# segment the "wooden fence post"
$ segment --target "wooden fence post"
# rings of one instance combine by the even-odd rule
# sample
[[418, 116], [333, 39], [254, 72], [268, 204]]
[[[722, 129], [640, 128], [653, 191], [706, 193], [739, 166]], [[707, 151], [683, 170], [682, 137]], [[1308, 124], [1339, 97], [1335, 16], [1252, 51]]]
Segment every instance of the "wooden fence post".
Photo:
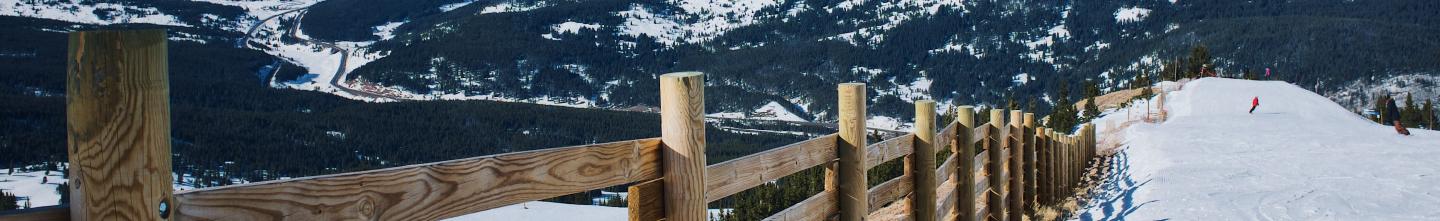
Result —
[[1057, 132], [1058, 141], [1061, 147], [1062, 159], [1064, 162], [1061, 170], [1063, 175], [1062, 177], [1061, 190], [1062, 190], [1061, 194], [1062, 199], [1065, 198], [1071, 194], [1070, 187], [1073, 182], [1074, 172], [1073, 174], [1074, 158], [1074, 152], [1068, 140], [1069, 137], [1061, 132]]
[[1048, 202], [1052, 205], [1058, 205], [1059, 187], [1063, 181], [1062, 181], [1060, 177], [1062, 173], [1060, 170], [1062, 163], [1060, 153], [1060, 148], [1057, 141], [1058, 137], [1055, 134], [1053, 128], [1046, 128], [1046, 145], [1048, 160], [1046, 171], [1047, 171], [1047, 176], [1050, 181], [1047, 187]]
[[1085, 139], [1081, 142], [1086, 146], [1087, 153], [1087, 157], [1090, 159], [1095, 160], [1098, 155], [1096, 141], [1096, 131], [1097, 129], [1093, 123], [1087, 123], [1085, 126], [1086, 130], [1085, 130], [1083, 135]]
[[168, 91], [168, 62], [165, 30], [127, 30], [123, 31], [86, 31], [69, 33], [69, 44], [66, 100], [68, 124], [68, 154], [70, 182], [70, 220], [169, 220], [175, 208], [173, 204], [170, 111]]
[[1036, 143], [1034, 131], [1034, 113], [1025, 113], [1023, 118], [1022, 139], [1024, 139], [1024, 152], [1025, 190], [1023, 199], [1025, 203], [1025, 212], [1033, 216], [1036, 208], [1036, 197], [1038, 184], [1036, 167], [1038, 163], [1036, 152]]
[[1006, 156], [1002, 151], [1006, 149], [1002, 140], [1005, 136], [1004, 129], [1004, 110], [998, 109], [992, 109], [990, 116], [990, 122], [988, 126], [993, 133], [988, 134], [988, 156], [990, 161], [987, 165], [989, 185], [990, 183], [987, 209], [989, 209], [988, 220], [997, 221], [1006, 220], [1006, 208], [1007, 206], [1005, 197], [1007, 181], [1006, 176], [1007, 161]]
[[1007, 217], [1012, 221], [1020, 221], [1024, 216], [1025, 207], [1024, 200], [1026, 183], [1024, 183], [1025, 178], [1024, 161], [1025, 145], [1022, 138], [1024, 133], [1021, 130], [1023, 123], [1023, 112], [1019, 110], [1011, 110], [1006, 128], [1007, 134], [1005, 138], [1007, 143], [1006, 147], [1010, 150], [1008, 172], [1009, 170], [1009, 191], [1007, 195], [1009, 205]]
[[974, 193], [975, 186], [974, 173], [974, 158], [977, 154], [974, 142], [977, 138], [973, 136], [975, 127], [974, 112], [973, 107], [969, 106], [962, 106], [956, 109], [956, 118], [958, 125], [956, 131], [957, 136], [956, 138], [957, 144], [953, 147], [952, 152], [957, 154], [957, 167], [956, 171], [951, 179], [957, 186], [954, 192], [957, 194], [957, 203], [958, 219], [962, 221], [973, 221], [978, 220], [976, 212], [976, 199], [977, 197]]
[[838, 175], [839, 186], [837, 196], [841, 221], [862, 221], [868, 214], [868, 190], [865, 164], [867, 140], [866, 139], [866, 98], [865, 83], [845, 83], [839, 85], [838, 90], [839, 94], [838, 99], [839, 140], [837, 154], [839, 156]]
[[1066, 185], [1066, 197], [1074, 195], [1074, 189], [1075, 185], [1078, 181], [1078, 171], [1077, 167], [1080, 162], [1079, 152], [1074, 143], [1074, 136], [1070, 134], [1064, 135], [1065, 148], [1067, 151], [1069, 162], [1067, 165], [1068, 179]]
[[1049, 155], [1052, 151], [1050, 145], [1050, 134], [1045, 133], [1044, 126], [1040, 129], [1035, 129], [1035, 150], [1037, 150], [1037, 162], [1040, 162], [1040, 165], [1035, 165], [1035, 170], [1037, 170], [1037, 180], [1038, 184], [1035, 188], [1035, 201], [1041, 205], [1050, 205], [1050, 196], [1055, 195], [1050, 192], [1050, 187], [1056, 185], [1056, 180], [1050, 176], [1054, 171], [1049, 167], [1057, 164], [1050, 161], [1054, 158]]
[[704, 90], [704, 74], [697, 72], [683, 72], [661, 75], [660, 80], [663, 156], [663, 179], [666, 220], [679, 221], [703, 221], [708, 219], [707, 204], [705, 197], [705, 171], [707, 163], [705, 153]]
[[912, 218], [917, 221], [934, 221], [937, 213], [936, 200], [936, 153], [934, 140], [936, 135], [935, 124], [935, 102], [931, 100], [921, 100], [915, 102], [915, 126], [913, 127], [915, 138], [913, 153], [905, 158], [906, 172], [912, 180], [914, 195], [910, 198], [911, 202]]

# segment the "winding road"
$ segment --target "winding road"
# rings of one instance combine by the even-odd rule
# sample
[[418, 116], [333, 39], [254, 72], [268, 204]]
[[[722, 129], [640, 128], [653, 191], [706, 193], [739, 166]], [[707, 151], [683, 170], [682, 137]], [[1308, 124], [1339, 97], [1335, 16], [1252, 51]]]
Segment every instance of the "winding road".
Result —
[[[246, 42], [249, 42], [250, 38], [266, 23], [277, 18], [293, 13], [301, 13], [295, 18], [288, 34], [307, 43], [329, 48], [340, 52], [341, 59], [335, 73], [329, 83], [334, 89], [364, 98], [373, 99], [412, 100], [412, 99], [385, 95], [361, 90], [352, 89], [342, 85], [340, 81], [348, 76], [347, 67], [350, 50], [337, 46], [333, 43], [298, 37], [296, 34], [300, 32], [300, 22], [308, 11], [310, 5], [298, 8], [292, 9], [265, 18], [254, 23], [246, 32], [245, 37], [237, 41], [237, 47], [244, 47]], [[793, 124], [807, 126], [816, 126], [832, 128], [839, 128], [836, 124], [823, 123], [757, 119], [719, 117], [707, 116], [708, 119], [732, 120], [760, 122], [783, 123]], [[900, 134], [906, 133], [905, 131], [901, 131], [878, 128], [868, 128], [868, 129], [877, 131]], [[613, 108], [596, 108], [598, 109], [625, 110]]]
[[329, 48], [340, 52], [341, 59], [334, 74], [329, 83], [333, 88], [353, 95], [371, 99], [379, 99], [410, 100], [406, 98], [391, 96], [360, 90], [353, 89], [346, 87], [340, 83], [341, 79], [345, 79], [348, 74], [347, 69], [348, 59], [350, 55], [350, 50], [337, 46], [330, 42], [324, 42], [306, 38], [302, 38], [296, 35], [300, 30], [300, 23], [310, 6], [300, 7], [267, 17], [255, 23], [248, 29], [244, 38], [237, 42], [237, 47], [244, 46], [243, 42], [248, 42], [251, 37], [266, 23], [272, 20], [291, 13], [301, 13], [294, 20], [290, 30], [288, 34], [307, 43]]

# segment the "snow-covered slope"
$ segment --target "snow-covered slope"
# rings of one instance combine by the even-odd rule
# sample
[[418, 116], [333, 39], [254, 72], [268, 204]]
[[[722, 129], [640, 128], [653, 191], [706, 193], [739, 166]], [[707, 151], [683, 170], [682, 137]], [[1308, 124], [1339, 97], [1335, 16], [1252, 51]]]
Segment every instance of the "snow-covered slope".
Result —
[[627, 220], [628, 212], [627, 208], [567, 204], [547, 202], [530, 202], [526, 203], [507, 206], [481, 212], [450, 218], [445, 221], [510, 221], [514, 220], [555, 221], [576, 221], [581, 220], [608, 221], [612, 220], [617, 221]]
[[[0, 191], [13, 194], [21, 199], [17, 203], [23, 207], [27, 202], [30, 207], [38, 207], [58, 205], [60, 198], [60, 194], [57, 190], [58, 185], [69, 182], [63, 173], [59, 171], [30, 170], [17, 170], [12, 173], [9, 169], [3, 169], [4, 173], [0, 173]], [[195, 189], [193, 187], [180, 184], [173, 184], [172, 189], [177, 190]], [[180, 180], [193, 181], [193, 178], [187, 176]], [[24, 168], [43, 168], [37, 165]]]
[[[1136, 123], [1107, 135], [1121, 143], [1111, 174], [1075, 219], [1086, 220], [1425, 220], [1440, 216], [1440, 171], [1440, 132], [1412, 129], [1414, 136], [1399, 136], [1392, 128], [1367, 121], [1324, 97], [1285, 82], [1212, 79], [1190, 81], [1182, 90], [1168, 93], [1166, 105], [1172, 115], [1169, 120], [1159, 124]], [[1108, 131], [1116, 125], [1125, 125], [1124, 110], [1097, 120], [1101, 132]], [[1252, 114], [1247, 113], [1251, 99], [1258, 96], [1262, 105]]]

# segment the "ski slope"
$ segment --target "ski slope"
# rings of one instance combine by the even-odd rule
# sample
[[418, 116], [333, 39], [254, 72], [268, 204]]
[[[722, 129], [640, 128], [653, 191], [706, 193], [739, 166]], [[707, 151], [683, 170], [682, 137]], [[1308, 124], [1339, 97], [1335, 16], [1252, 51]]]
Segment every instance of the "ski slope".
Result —
[[[1125, 110], [1120, 110], [1095, 121], [1102, 133], [1109, 131], [1120, 143], [1110, 174], [1071, 220], [1440, 220], [1440, 150], [1440, 132], [1412, 129], [1413, 136], [1400, 136], [1391, 127], [1373, 123], [1310, 91], [1282, 82], [1207, 78], [1189, 82], [1179, 91], [1169, 92], [1165, 105], [1170, 111], [1170, 120], [1157, 124], [1135, 123], [1123, 129], [1112, 128], [1126, 121]], [[1251, 99], [1258, 95], [1261, 105], [1253, 114], [1248, 114]]]

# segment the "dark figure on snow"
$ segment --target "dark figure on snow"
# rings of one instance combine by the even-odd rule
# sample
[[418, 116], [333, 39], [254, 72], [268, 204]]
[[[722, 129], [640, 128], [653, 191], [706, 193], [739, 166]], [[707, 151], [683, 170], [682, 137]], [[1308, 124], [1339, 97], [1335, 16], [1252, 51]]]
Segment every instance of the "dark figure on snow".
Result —
[[1386, 102], [1386, 112], [1381, 118], [1386, 121], [1392, 122], [1397, 132], [1398, 133], [1404, 135], [1410, 135], [1409, 131], [1405, 128], [1401, 122], [1400, 117], [1400, 110], [1397, 106], [1394, 99], [1387, 98], [1385, 104]]
[[1252, 107], [1249, 112], [1251, 115], [1255, 111], [1259, 104], [1258, 97], [1259, 96], [1252, 98]]

